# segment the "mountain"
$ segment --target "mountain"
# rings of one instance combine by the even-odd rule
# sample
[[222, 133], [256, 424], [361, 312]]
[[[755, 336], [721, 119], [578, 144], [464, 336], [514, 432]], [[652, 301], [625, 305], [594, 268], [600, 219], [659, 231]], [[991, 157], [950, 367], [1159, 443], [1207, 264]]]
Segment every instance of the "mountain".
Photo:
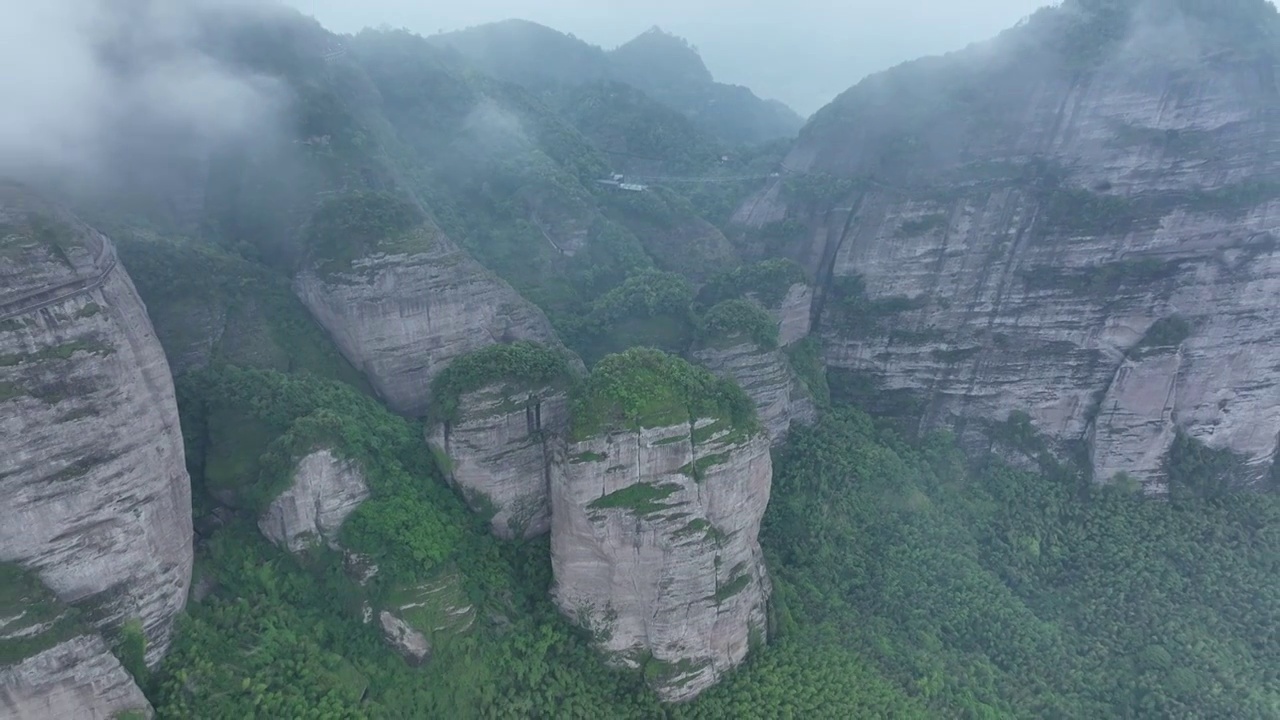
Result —
[[1280, 106], [1272, 75], [1280, 21], [1269, 2], [1168, 2], [1070, 2], [1041, 12], [994, 40], [955, 54], [906, 64], [860, 83], [814, 117], [784, 163], [793, 176], [778, 181], [741, 208], [737, 218], [756, 235], [790, 231], [784, 248], [822, 282], [814, 310], [827, 344], [826, 360], [853, 387], [877, 388], [866, 402], [895, 406], [925, 427], [956, 427], [981, 443], [979, 428], [1023, 411], [1066, 452], [1083, 452], [1097, 482], [1134, 477], [1152, 494], [1168, 491], [1167, 453], [1180, 438], [1235, 459], [1234, 483], [1265, 485], [1280, 435], [1276, 387], [1269, 378], [1275, 329], [1264, 317], [1266, 300], [1250, 288], [1267, 287], [1277, 278], [1275, 115]]
[[[0, 183], [0, 420], [4, 441], [0, 488], [6, 500], [0, 514], [0, 574], [4, 579], [0, 705], [18, 717], [38, 717], [44, 708], [74, 716], [95, 716], [147, 706], [131, 675], [158, 663], [170, 644], [188, 592], [193, 564], [191, 491], [170, 370], [143, 305], [110, 240], [24, 187]], [[104, 639], [117, 646], [131, 636], [138, 644], [126, 673]]]
[[1067, 0], [983, 45], [894, 68], [847, 91], [792, 140], [732, 147], [697, 109], [715, 87], [693, 48], [656, 30], [611, 53], [527, 24], [507, 23], [483, 57], [399, 30], [338, 35], [285, 8], [202, 2], [108, 28], [111, 81], [129, 101], [106, 115], [94, 157], [68, 176], [41, 171], [0, 189], [0, 491], [0, 716], [21, 718], [392, 717], [776, 718], [781, 717], [1274, 717], [1280, 708], [1279, 496], [1268, 485], [1276, 436], [1272, 340], [1276, 12], [1262, 2]]
[[762, 100], [745, 87], [717, 83], [694, 48], [686, 41], [655, 27], [610, 52], [532, 22], [511, 20], [431, 37], [431, 42], [450, 47], [486, 73], [539, 91], [611, 80], [628, 84], [693, 121], [700, 129], [726, 145], [755, 144], [793, 136], [804, 120], [779, 101]]

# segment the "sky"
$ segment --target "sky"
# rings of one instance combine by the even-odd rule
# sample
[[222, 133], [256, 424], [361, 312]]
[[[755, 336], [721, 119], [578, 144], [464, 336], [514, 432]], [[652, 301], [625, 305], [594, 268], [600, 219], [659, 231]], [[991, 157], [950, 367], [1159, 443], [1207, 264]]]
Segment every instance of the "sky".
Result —
[[750, 87], [762, 96], [782, 100], [804, 115], [810, 114], [866, 75], [917, 57], [959, 49], [970, 43], [989, 38], [1051, 0], [407, 0], [285, 0], [337, 32], [353, 32], [367, 26], [403, 27], [425, 35], [511, 18], [521, 18], [545, 24], [609, 49], [655, 25], [693, 42], [718, 80]]

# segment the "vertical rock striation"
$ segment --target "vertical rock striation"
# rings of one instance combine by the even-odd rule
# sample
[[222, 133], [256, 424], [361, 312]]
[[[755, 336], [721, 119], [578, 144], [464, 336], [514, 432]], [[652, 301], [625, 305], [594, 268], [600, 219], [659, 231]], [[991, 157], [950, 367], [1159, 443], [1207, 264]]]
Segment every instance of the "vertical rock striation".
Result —
[[336, 548], [336, 539], [343, 523], [370, 494], [362, 471], [354, 462], [340, 459], [330, 449], [321, 449], [306, 456], [299, 461], [292, 483], [270, 505], [259, 521], [259, 528], [265, 536], [279, 547], [295, 553], [304, 551], [322, 542]]
[[813, 296], [813, 289], [806, 283], [796, 283], [791, 286], [782, 300], [776, 307], [765, 306], [778, 322], [779, 332], [779, 346], [787, 347], [807, 338], [811, 330], [811, 319]]
[[551, 483], [554, 598], [562, 612], [593, 632], [600, 647], [618, 664], [641, 669], [664, 701], [690, 700], [743, 660], [754, 641], [763, 641], [766, 633], [766, 605], [770, 587], [757, 539], [760, 523], [769, 499], [772, 473], [768, 439], [762, 434], [746, 435], [720, 420], [703, 419], [693, 423], [602, 434], [569, 444], [564, 462], [554, 465]]
[[147, 661], [157, 662], [168, 647], [174, 619], [184, 606], [192, 569], [192, 527], [190, 490], [170, 371], [144, 309], [109, 240], [58, 209], [49, 207], [12, 186], [0, 186], [0, 439], [0, 559], [34, 571], [61, 601], [84, 607], [97, 628], [117, 628], [130, 618], [140, 619], [148, 641]]
[[430, 433], [429, 442], [449, 459], [448, 477], [451, 483], [460, 489], [474, 511], [493, 514], [490, 522], [493, 534], [506, 539], [535, 537], [549, 532], [551, 524], [548, 486], [552, 461], [568, 427], [568, 397], [565, 389], [548, 386], [534, 389], [518, 388], [503, 380], [460, 396], [457, 420], [437, 424]]
[[[942, 58], [925, 59], [867, 79], [815, 116], [784, 163], [794, 178], [776, 181], [741, 207], [735, 219], [757, 229], [803, 224], [808, 232], [787, 249], [820, 283], [815, 304], [830, 368], [902, 409], [909, 398], [923, 426], [952, 425], [968, 431], [1025, 409], [1039, 430], [1064, 443], [1086, 443], [1099, 481], [1124, 473], [1143, 480], [1149, 493], [1165, 491], [1164, 452], [1177, 432], [1241, 458], [1253, 483], [1266, 479], [1280, 439], [1280, 384], [1274, 380], [1280, 324], [1270, 306], [1280, 283], [1280, 165], [1273, 37], [1280, 23], [1270, 4], [1114, 3], [1100, 9], [1080, 1], [1042, 11], [990, 43]], [[1170, 352], [1135, 359], [1133, 353], [1161, 320], [1176, 315], [1187, 321]]]

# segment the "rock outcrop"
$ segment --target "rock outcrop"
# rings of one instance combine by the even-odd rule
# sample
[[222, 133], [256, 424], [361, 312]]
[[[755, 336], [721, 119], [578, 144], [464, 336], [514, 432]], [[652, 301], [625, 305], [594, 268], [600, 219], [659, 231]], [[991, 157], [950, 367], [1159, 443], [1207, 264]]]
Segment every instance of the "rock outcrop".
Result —
[[121, 712], [132, 711], [151, 717], [151, 707], [131, 676], [112, 653], [100, 635], [80, 621], [77, 612], [59, 601], [35, 575], [12, 564], [0, 564], [0, 716], [17, 720], [44, 720], [52, 718], [78, 718], [113, 720]]
[[[829, 366], [839, 374], [873, 380], [880, 398], [912, 399], [924, 426], [950, 425], [969, 430], [1025, 409], [1037, 429], [1064, 443], [1086, 442], [1099, 482], [1122, 472], [1143, 480], [1149, 493], [1164, 491], [1162, 460], [1176, 432], [1240, 456], [1254, 482], [1266, 477], [1280, 439], [1280, 385], [1275, 378], [1280, 323], [1270, 308], [1280, 283], [1280, 152], [1274, 118], [1280, 107], [1272, 70], [1277, 54], [1259, 39], [1280, 25], [1267, 2], [1241, 2], [1212, 11], [1170, 2], [1114, 4], [1122, 17], [1104, 17], [1084, 3], [1067, 1], [989, 43], [951, 56], [920, 61], [866, 80], [816, 116], [784, 163], [798, 178], [773, 183], [742, 207], [735, 219], [758, 229], [802, 222], [809, 232], [788, 249], [822, 285], [816, 303]], [[1135, 359], [1132, 354], [1158, 322], [1176, 314], [1188, 322], [1167, 353]], [[1090, 28], [1100, 23], [1130, 27], [1110, 41]], [[1096, 48], [1069, 44], [1067, 37], [1090, 37]]]
[[432, 225], [426, 231], [432, 236], [428, 249], [410, 254], [380, 253], [357, 259], [348, 270], [329, 272], [313, 266], [295, 278], [295, 291], [352, 364], [365, 373], [374, 387], [396, 412], [421, 417], [428, 411], [430, 382], [454, 358], [495, 343], [528, 340], [561, 346], [545, 314], [474, 260]]
[[385, 640], [411, 665], [420, 665], [430, 658], [431, 646], [427, 636], [411, 627], [407, 622], [387, 611], [382, 611], [379, 615], [379, 623], [384, 635]]
[[563, 388], [546, 387], [531, 389], [498, 382], [461, 396], [457, 420], [437, 424], [429, 436], [431, 444], [448, 458], [448, 476], [451, 483], [460, 489], [474, 511], [493, 514], [490, 522], [493, 534], [506, 539], [535, 537], [549, 532], [551, 523], [548, 485], [556, 445], [562, 441], [568, 426], [568, 396]]
[[551, 483], [554, 598], [563, 613], [590, 630], [612, 662], [640, 669], [665, 701], [684, 701], [697, 695], [745, 658], [753, 642], [763, 641], [766, 633], [766, 605], [770, 587], [757, 539], [760, 522], [769, 499], [772, 470], [767, 436], [731, 429], [724, 420], [703, 420], [684, 424], [602, 434], [569, 444], [565, 461], [554, 465]]
[[696, 361], [717, 376], [735, 381], [754, 402], [761, 422], [774, 444], [782, 441], [794, 423], [808, 424], [816, 420], [817, 410], [812, 397], [797, 377], [788, 358], [781, 350], [764, 348], [747, 337], [739, 337], [736, 342], [723, 342], [693, 350], [692, 355]]
[[273, 501], [258, 522], [259, 528], [265, 536], [279, 547], [295, 553], [304, 551], [322, 542], [334, 547], [342, 524], [370, 494], [362, 470], [352, 461], [340, 459], [330, 450], [322, 449], [307, 455], [299, 461], [292, 484]]
[[29, 657], [15, 665], [0, 668], [0, 716], [13, 720], [47, 720], [63, 718], [81, 720], [114, 720], [131, 711], [136, 717], [151, 718], [153, 713], [149, 703], [128, 672], [124, 669], [99, 635], [90, 633], [76, 636]]
[[811, 318], [813, 298], [813, 288], [805, 283], [796, 283], [790, 287], [782, 301], [775, 306], [766, 308], [777, 321], [779, 330], [778, 342], [780, 346], [787, 347], [807, 338], [811, 330]]
[[0, 562], [11, 562], [36, 573], [61, 601], [83, 607], [99, 628], [116, 628], [133, 617], [141, 621], [148, 641], [147, 661], [157, 662], [168, 647], [174, 619], [185, 604], [192, 568], [192, 526], [190, 488], [170, 371], [143, 307], [109, 240], [58, 209], [44, 204], [17, 187], [0, 185], [0, 439]]

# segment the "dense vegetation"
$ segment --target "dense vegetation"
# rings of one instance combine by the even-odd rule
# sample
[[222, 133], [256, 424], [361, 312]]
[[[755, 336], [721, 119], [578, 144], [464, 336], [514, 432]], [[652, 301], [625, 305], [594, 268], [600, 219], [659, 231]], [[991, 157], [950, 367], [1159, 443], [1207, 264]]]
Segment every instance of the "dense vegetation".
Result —
[[[816, 337], [785, 350], [795, 371], [827, 413], [815, 428], [796, 428], [775, 455], [774, 491], [761, 537], [774, 585], [768, 646], [694, 703], [662, 708], [639, 675], [610, 670], [548, 599], [552, 582], [547, 541], [502, 544], [446, 484], [418, 426], [374, 402], [290, 292], [289, 275], [308, 254], [327, 272], [345, 271], [368, 253], [429, 250], [437, 226], [548, 311], [567, 342], [595, 367], [573, 391], [573, 436], [719, 417], [744, 432], [758, 429], [753, 404], [740, 388], [678, 358], [696, 342], [743, 335], [771, 348], [778, 330], [767, 313], [805, 273], [794, 263], [776, 260], [741, 268], [718, 229], [740, 187], [620, 194], [594, 182], [623, 164], [605, 156], [627, 152], [631, 167], [713, 173], [771, 169], [779, 149], [734, 150], [724, 137], [781, 121], [732, 88], [703, 92], [709, 79], [691, 47], [657, 32], [617, 53], [611, 70], [582, 78], [574, 61], [605, 56], [545, 34], [527, 41], [548, 53], [548, 72], [572, 87], [532, 88], [544, 67], [521, 67], [518, 87], [477, 76], [409, 32], [366, 32], [350, 39], [347, 57], [329, 64], [318, 53], [335, 38], [287, 23], [227, 42], [245, 66], [286, 80], [294, 92], [295, 149], [216, 159], [206, 227], [211, 244], [122, 236], [122, 252], [175, 366], [186, 372], [177, 385], [198, 527], [197, 589], [171, 654], [153, 673], [144, 669], [139, 628], [126, 624], [112, 644], [164, 718], [700, 718], [1263, 718], [1280, 716], [1280, 503], [1274, 495], [1239, 492], [1241, 459], [1179, 435], [1169, 457], [1170, 499], [1144, 501], [1123, 481], [1104, 488], [1047, 456], [1025, 420], [998, 427], [999, 448], [1023, 470], [994, 457], [966, 457], [945, 435], [908, 440], [830, 395]], [[357, 464], [372, 494], [343, 526], [343, 553], [323, 547], [292, 557], [262, 539], [256, 518], [289, 482], [298, 459], [323, 447]], [[459, 359], [435, 381], [433, 419], [454, 418], [460, 396], [493, 381], [569, 384], [568, 360], [548, 348], [515, 343]], [[1090, 67], [1116, 38], [1134, 2], [1075, 0], [1028, 23], [1072, 22], [1060, 48], [1073, 72]], [[31, 606], [22, 623], [53, 621], [46, 634], [0, 641], [0, 657], [25, 655], [82, 628], [30, 575], [0, 563], [0, 617]], [[1051, 186], [1044, 196], [1044, 227], [1065, 233], [1123, 232], [1138, 221], [1134, 205], [1102, 193]], [[836, 278], [824, 299], [839, 330], [896, 332], [895, 320], [922, 305], [920, 298], [869, 298], [858, 278]], [[1124, 259], [1065, 275], [1030, 267], [1024, 278], [1032, 290], [1056, 283], [1103, 296], [1174, 275], [1176, 264]], [[964, 77], [904, 98], [892, 129], [923, 127], [975, 86]], [[414, 668], [386, 646], [378, 627], [380, 611], [398, 612], [433, 643], [431, 660]], [[860, 182], [816, 173], [787, 179], [783, 191], [802, 204], [829, 205], [856, 194]], [[1261, 0], [1169, 2], [1241, 34]], [[1134, 352], [1164, 352], [1192, 336], [1196, 328], [1175, 314], [1153, 325]], [[595, 507], [659, 508], [667, 487], [637, 486], [601, 498]], [[608, 80], [623, 71], [635, 81], [654, 68], [697, 80], [650, 93]], [[807, 232], [794, 218], [762, 228], [758, 240], [775, 250]], [[948, 220], [940, 213], [911, 220], [896, 230], [905, 237], [939, 230]], [[886, 162], [921, 146], [906, 131], [885, 144]], [[851, 99], [814, 127], [858, 110]], [[869, 88], [852, 100], [886, 98]], [[19, 390], [0, 383], [0, 400]]]
[[140, 231], [121, 231], [112, 233], [131, 278], [148, 307], [148, 313], [176, 374], [197, 365], [226, 363], [289, 372], [305, 371], [365, 388], [364, 378], [346, 362], [292, 291], [288, 279], [256, 263], [210, 245], [190, 240], [168, 240]]
[[699, 330], [703, 343], [713, 343], [723, 340], [747, 337], [761, 348], [772, 349], [777, 346], [779, 333], [777, 323], [771, 315], [755, 302], [743, 299], [735, 299], [722, 302], [712, 307], [702, 318]]
[[803, 269], [793, 261], [784, 259], [771, 259], [739, 267], [711, 278], [700, 292], [698, 299], [702, 303], [711, 305], [725, 300], [750, 296], [757, 299], [768, 307], [778, 307], [794, 285], [806, 283], [806, 277]]
[[[382, 572], [364, 589], [347, 576], [341, 557], [322, 549], [302, 559], [286, 557], [263, 541], [249, 521], [226, 524], [201, 544], [200, 572], [215, 582], [213, 594], [194, 605], [174, 650], [151, 685], [161, 717], [234, 717], [253, 712], [292, 717], [406, 717], [425, 712], [453, 717], [775, 718], [780, 717], [1271, 717], [1280, 705], [1279, 649], [1273, 634], [1280, 612], [1272, 583], [1280, 558], [1280, 505], [1274, 496], [1203, 491], [1196, 478], [1229, 474], [1235, 466], [1186, 440], [1170, 461], [1176, 490], [1169, 502], [1150, 502], [1118, 488], [1089, 487], [1070, 469], [1042, 456], [1040, 472], [1013, 469], [992, 457], [973, 464], [943, 435], [911, 444], [853, 410], [836, 410], [813, 429], [798, 428], [775, 459], [775, 490], [762, 537], [774, 578], [773, 641], [738, 672], [691, 704], [662, 709], [636, 677], [608, 670], [546, 600], [550, 577], [545, 544], [500, 545], [444, 486], [410, 424], [383, 412], [370, 400], [326, 381], [228, 369], [184, 389], [184, 413], [194, 402], [231, 404], [275, 428], [325, 410], [340, 418], [339, 447], [370, 468], [375, 497], [354, 517], [344, 542], [377, 555]], [[361, 603], [382, 607], [405, 583], [438, 582], [442, 576], [458, 584], [477, 619], [470, 629], [435, 634], [434, 660], [414, 670], [383, 646], [375, 627], [359, 622]], [[635, 351], [600, 364], [584, 398], [611, 400], [620, 418], [645, 416], [655, 395], [722, 403], [706, 373], [651, 351]], [[193, 470], [236, 448], [202, 444], [191, 428]], [[1008, 431], [1002, 441], [1033, 451], [1039, 447], [1033, 433]]]
[[561, 352], [532, 342], [519, 342], [510, 344], [494, 345], [456, 359], [432, 381], [432, 408], [434, 420], [456, 421], [461, 397], [496, 382], [503, 382], [511, 386], [530, 389], [556, 384], [563, 385], [571, 380], [572, 372], [568, 358]]
[[635, 348], [606, 358], [597, 364], [573, 400], [573, 437], [583, 438], [611, 429], [655, 427], [689, 422], [698, 418], [726, 419], [735, 427], [746, 432], [755, 429], [757, 422], [753, 402], [735, 383], [717, 378], [705, 370], [674, 356], [650, 348]]

